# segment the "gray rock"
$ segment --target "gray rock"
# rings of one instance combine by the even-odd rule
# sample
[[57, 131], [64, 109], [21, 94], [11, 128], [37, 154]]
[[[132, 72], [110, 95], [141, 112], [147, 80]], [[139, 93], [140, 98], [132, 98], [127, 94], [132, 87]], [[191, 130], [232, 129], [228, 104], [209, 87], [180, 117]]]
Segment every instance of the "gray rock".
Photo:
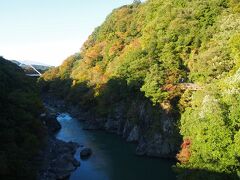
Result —
[[118, 129], [119, 121], [111, 118], [108, 118], [106, 124], [105, 122], [104, 128], [108, 131], [116, 131]]
[[123, 132], [125, 124], [125, 119], [121, 119], [120, 118], [119, 123], [117, 131], [117, 134], [121, 136], [123, 136]]
[[72, 142], [66, 142], [53, 138], [52, 139], [50, 136], [48, 145], [46, 148], [45, 153], [43, 153], [44, 158], [43, 156], [44, 161], [39, 173], [39, 180], [46, 180], [67, 179], [70, 175], [72, 171], [76, 170], [76, 168], [80, 166], [80, 162], [75, 159], [74, 156], [76, 149], [80, 146], [76, 143]]
[[41, 118], [46, 126], [48, 128], [49, 132], [54, 133], [60, 130], [61, 128], [61, 124], [57, 121], [56, 117], [58, 116], [54, 113], [43, 113], [45, 114], [41, 116]]
[[72, 162], [75, 167], [79, 167], [81, 165], [79, 161], [75, 159], [74, 158]]
[[127, 139], [127, 142], [137, 142], [139, 139], [139, 135], [140, 131], [139, 133], [139, 127], [138, 126], [134, 126], [134, 127], [131, 131]]
[[164, 138], [161, 134], [155, 134], [153, 138], [149, 138], [147, 139], [141, 138], [137, 147], [136, 152], [137, 155], [145, 155], [154, 157], [171, 158], [175, 156], [176, 152], [175, 146], [169, 140], [169, 136], [168, 138]]
[[46, 117], [47, 114], [45, 113], [41, 113], [43, 114], [40, 114], [41, 119], [42, 118]]
[[85, 121], [84, 126], [84, 128], [82, 129], [87, 130], [97, 130], [104, 129], [104, 120], [100, 118], [92, 119], [92, 118], [87, 121]]
[[55, 174], [50, 172], [47, 173], [46, 173], [42, 176], [41, 180], [56, 180], [57, 178]]
[[136, 154], [142, 156], [146, 154], [147, 148], [147, 143], [144, 137], [141, 137], [139, 141], [139, 143], [136, 149]]
[[80, 155], [81, 158], [87, 158], [91, 156], [92, 152], [93, 151], [89, 148], [85, 148], [81, 150]]
[[125, 124], [123, 131], [123, 138], [128, 138], [129, 135], [133, 127], [133, 126], [128, 120]]
[[75, 162], [73, 164], [74, 158], [71, 154], [64, 154], [60, 157], [59, 157], [52, 162], [51, 166], [54, 167], [53, 170], [53, 171], [58, 177], [58, 174], [65, 174], [70, 173], [70, 172], [75, 170], [76, 168], [76, 166], [74, 166]]

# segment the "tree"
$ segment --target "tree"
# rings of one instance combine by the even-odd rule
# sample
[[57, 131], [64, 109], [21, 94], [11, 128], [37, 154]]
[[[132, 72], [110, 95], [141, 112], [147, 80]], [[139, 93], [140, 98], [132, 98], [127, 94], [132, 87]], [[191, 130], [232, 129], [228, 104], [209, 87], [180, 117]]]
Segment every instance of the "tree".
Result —
[[160, 103], [165, 99], [167, 98], [167, 92], [162, 91], [162, 88], [164, 84], [164, 72], [162, 68], [157, 63], [150, 68], [150, 72], [146, 75], [146, 77], [144, 81], [144, 84], [140, 90], [144, 92], [146, 97], [150, 98], [154, 104], [159, 103]]

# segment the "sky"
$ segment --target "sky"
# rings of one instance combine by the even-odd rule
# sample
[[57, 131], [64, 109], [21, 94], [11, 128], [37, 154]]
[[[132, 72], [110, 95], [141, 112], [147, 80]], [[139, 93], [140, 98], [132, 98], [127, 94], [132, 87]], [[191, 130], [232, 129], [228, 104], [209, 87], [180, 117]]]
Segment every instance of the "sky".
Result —
[[52, 65], [56, 66], [61, 64], [64, 59], [73, 54], [80, 51], [82, 45], [95, 28], [103, 23], [107, 15], [114, 9], [123, 5], [132, 3], [134, 0], [0, 0], [0, 20], [1, 24], [0, 31], [0, 55], [7, 59], [11, 60], [30, 61], [39, 62], [43, 64]]

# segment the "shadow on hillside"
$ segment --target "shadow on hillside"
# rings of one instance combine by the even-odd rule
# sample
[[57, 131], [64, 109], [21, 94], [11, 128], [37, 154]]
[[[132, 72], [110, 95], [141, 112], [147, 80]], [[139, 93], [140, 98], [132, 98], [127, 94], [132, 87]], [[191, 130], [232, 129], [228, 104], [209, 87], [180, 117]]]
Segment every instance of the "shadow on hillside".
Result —
[[[147, 106], [156, 116], [164, 111], [161, 106], [158, 105], [154, 106], [150, 100], [151, 99], [146, 98], [143, 92], [140, 91], [141, 86], [141, 82], [133, 81], [130, 83], [123, 79], [114, 77], [110, 79], [106, 84], [96, 85], [90, 85], [90, 83], [86, 81], [82, 82], [77, 82], [71, 78], [65, 79], [56, 78], [49, 81], [45, 81], [42, 79], [39, 80], [39, 84], [43, 93], [48, 93], [59, 98], [63, 99], [67, 102], [69, 102], [74, 105], [80, 106], [82, 108], [87, 109], [98, 106], [97, 110], [105, 111], [115, 104], [125, 101], [125, 104], [130, 104], [134, 102], [136, 107], [140, 107], [138, 103], [143, 103], [145, 108]], [[171, 106], [171, 110], [170, 114], [174, 117], [175, 120], [179, 119], [179, 110], [177, 104], [178, 104], [179, 96], [171, 99], [169, 103]], [[105, 114], [108, 112], [99, 112]]]
[[197, 169], [192, 169], [180, 168], [174, 167], [173, 169], [177, 175], [177, 179], [180, 180], [239, 180], [240, 178], [237, 174], [233, 174], [221, 173], [213, 172], [205, 170]]
[[[58, 78], [51, 81], [46, 82], [42, 80], [38, 81], [41, 87], [43, 93], [48, 93], [59, 98], [63, 99], [67, 102], [80, 107], [82, 109], [90, 112], [92, 116], [96, 117], [103, 116], [101, 117], [108, 116], [111, 112], [113, 107], [122, 103], [124, 107], [124, 111], [122, 111], [123, 117], [136, 123], [140, 123], [137, 119], [142, 118], [138, 115], [142, 113], [138, 110], [143, 107], [148, 115], [152, 120], [152, 124], [141, 124], [147, 128], [152, 129], [152, 131], [159, 131], [161, 128], [161, 124], [157, 124], [160, 122], [163, 111], [161, 107], [157, 106], [153, 106], [150, 100], [145, 97], [143, 93], [139, 90], [140, 88], [135, 85], [139, 82], [134, 82], [130, 85], [126, 80], [119, 78], [114, 78], [110, 79], [107, 83], [98, 87], [89, 85], [89, 82], [76, 82], [71, 79], [62, 79]], [[204, 170], [200, 170], [177, 168], [175, 167], [173, 168], [177, 175], [177, 179], [184, 180], [221, 180], [240, 179], [235, 175], [212, 172]], [[178, 102], [178, 97], [174, 97], [170, 103], [172, 107], [171, 113], [172, 119], [176, 124], [179, 119], [179, 113], [180, 111], [177, 106]], [[176, 139], [176, 143], [180, 146], [181, 141], [182, 139], [179, 133], [178, 127], [176, 125], [176, 130], [174, 138]]]

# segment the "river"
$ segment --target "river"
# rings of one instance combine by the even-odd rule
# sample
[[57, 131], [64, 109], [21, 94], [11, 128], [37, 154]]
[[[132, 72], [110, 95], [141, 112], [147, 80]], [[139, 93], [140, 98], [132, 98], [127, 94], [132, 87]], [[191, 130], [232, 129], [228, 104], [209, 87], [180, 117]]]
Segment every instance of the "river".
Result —
[[75, 171], [71, 174], [70, 180], [161, 180], [159, 179], [166, 180], [176, 179], [171, 167], [174, 163], [174, 161], [155, 158], [143, 157], [136, 156], [134, 153], [135, 151], [136, 145], [125, 142], [120, 136], [102, 131], [91, 131], [83, 130], [83, 123], [76, 119], [71, 117], [68, 113], [62, 113], [56, 119], [62, 124], [62, 128], [56, 136], [59, 139], [66, 141], [73, 141], [90, 148], [93, 150], [93, 154], [89, 159], [85, 160], [80, 160], [79, 153], [80, 155], [80, 147], [75, 155], [77, 159], [81, 161], [81, 166]]

